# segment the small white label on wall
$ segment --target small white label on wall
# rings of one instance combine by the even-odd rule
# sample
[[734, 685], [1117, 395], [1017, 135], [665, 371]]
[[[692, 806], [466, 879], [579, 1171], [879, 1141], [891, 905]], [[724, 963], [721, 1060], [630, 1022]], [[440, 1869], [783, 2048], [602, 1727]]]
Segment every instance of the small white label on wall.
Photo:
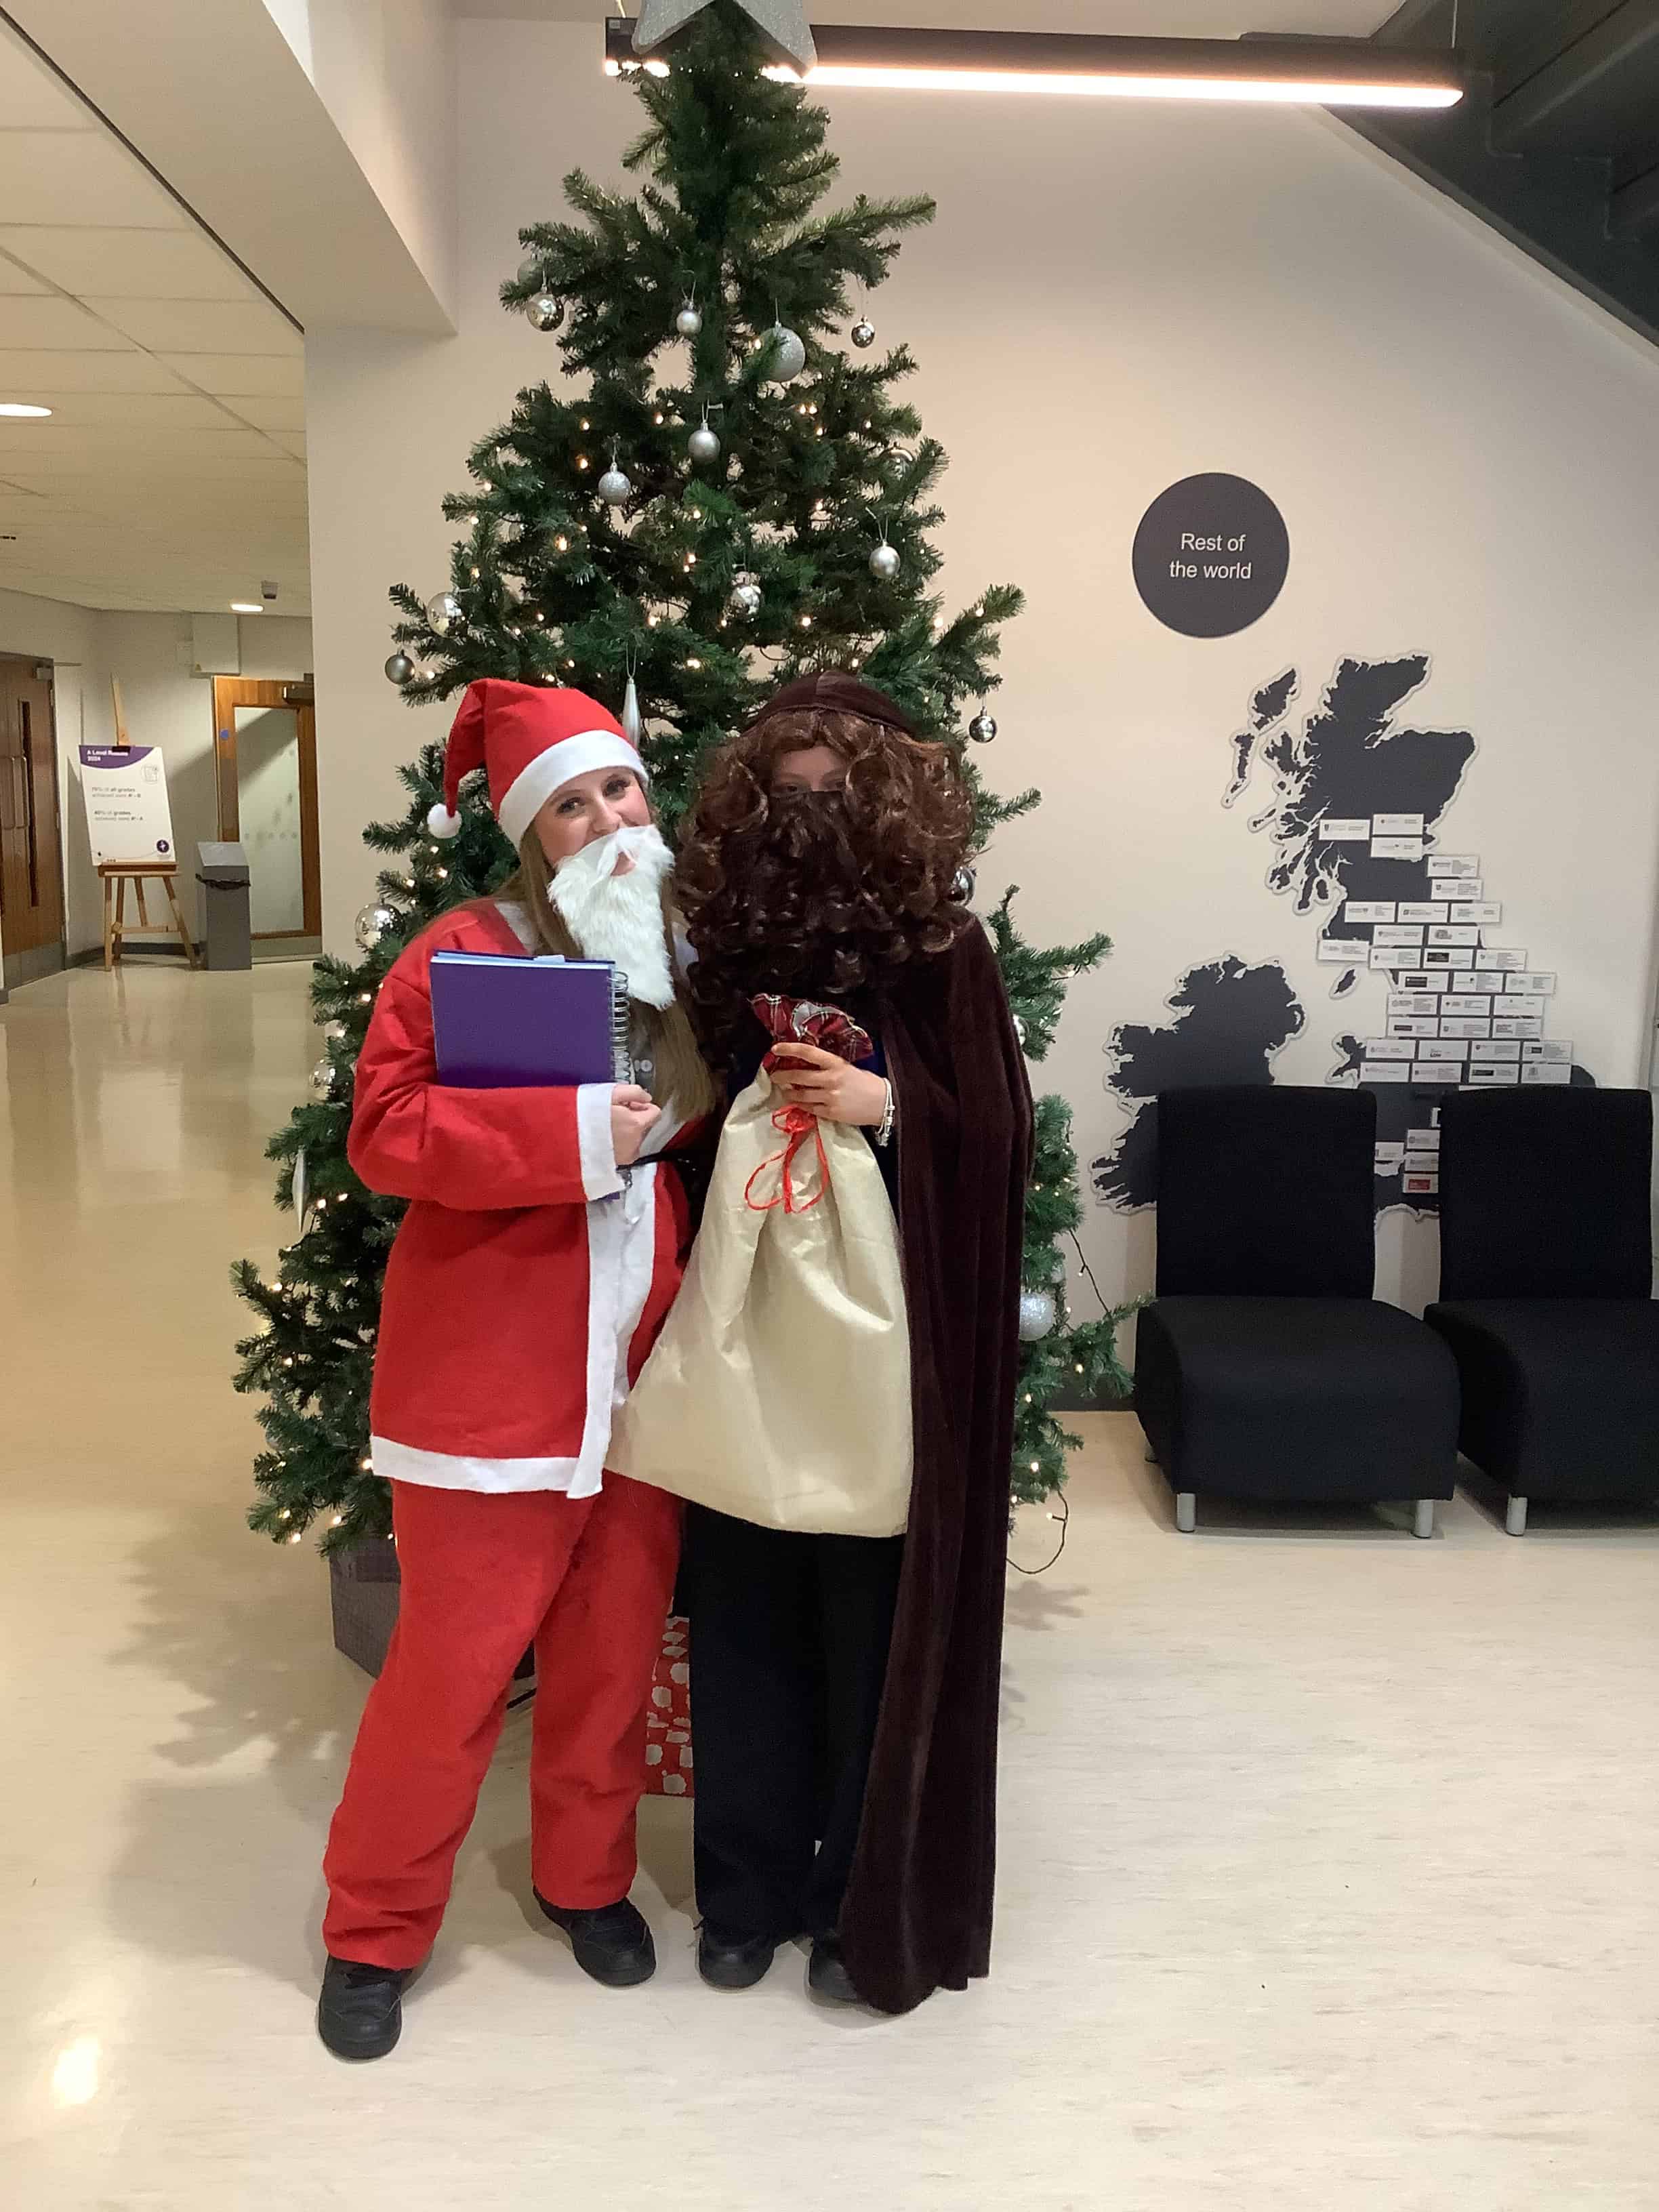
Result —
[[1406, 1084], [1413, 1079], [1412, 1066], [1408, 1063], [1393, 1060], [1374, 1060], [1368, 1057], [1363, 1061], [1361, 1079], [1367, 1084]]
[[1523, 1040], [1541, 1038], [1542, 1023], [1540, 1017], [1507, 1016], [1493, 1018], [1493, 1036]]
[[1493, 1015], [1534, 1016], [1541, 1019], [1547, 1010], [1544, 1000], [1534, 996], [1516, 994], [1498, 996], [1492, 1000]]
[[[1390, 901], [1364, 901], [1346, 900], [1341, 910], [1343, 921], [1355, 924], [1393, 923], [1396, 919], [1396, 902]], [[1400, 915], [1399, 919], [1411, 919], [1406, 915]]]
[[1364, 965], [1368, 940], [1356, 938], [1337, 939], [1322, 935], [1317, 943], [1316, 957], [1320, 963], [1328, 964]]
[[1422, 814], [1379, 812], [1372, 817], [1371, 830], [1373, 842], [1384, 838], [1408, 838], [1420, 840], [1424, 835], [1425, 819]]
[[1370, 842], [1370, 856], [1375, 859], [1415, 860], [1423, 857], [1423, 842], [1420, 836], [1410, 837], [1373, 836]]
[[1443, 1003], [1443, 1015], [1483, 1019], [1491, 1018], [1494, 1002], [1488, 997], [1449, 994]]
[[1454, 1017], [1442, 1019], [1440, 1031], [1441, 1036], [1469, 1040], [1488, 1040], [1491, 1036], [1491, 1024], [1488, 1019], [1466, 1017]]
[[1456, 926], [1441, 926], [1429, 929], [1428, 942], [1433, 945], [1474, 947], [1480, 944], [1480, 930], [1476, 927]]
[[1502, 903], [1490, 902], [1470, 902], [1452, 904], [1450, 918], [1454, 924], [1476, 924], [1484, 927], [1496, 927], [1501, 924], [1503, 917]]
[[1418, 1060], [1419, 1066], [1424, 1062], [1462, 1062], [1468, 1058], [1468, 1044], [1462, 1042], [1445, 1039], [1443, 1024], [1442, 1040], [1424, 1040], [1419, 1047]]
[[1471, 1086], [1513, 1085], [1518, 1084], [1521, 1070], [1515, 1063], [1483, 1063], [1471, 1066], [1469, 1075]]
[[1369, 842], [1371, 839], [1371, 823], [1370, 820], [1326, 817], [1320, 821], [1316, 832], [1317, 837], [1324, 842]]
[[1427, 872], [1431, 876], [1462, 877], [1474, 877], [1480, 872], [1479, 856], [1431, 854], [1427, 860]]
[[1408, 1194], [1429, 1195], [1437, 1193], [1439, 1187], [1438, 1171], [1428, 1170], [1412, 1170], [1408, 1169], [1402, 1176], [1402, 1189]]
[[1366, 1058], [1398, 1060], [1408, 1062], [1415, 1056], [1413, 1043], [1407, 1039], [1369, 1037], [1364, 1040], [1363, 1049]]
[[1492, 1042], [1473, 1045], [1471, 1050], [1472, 1061], [1492, 1063], [1517, 1061], [1521, 1056], [1522, 1048], [1518, 1042], [1507, 1039], [1496, 1039]]
[[1444, 924], [1450, 920], [1449, 906], [1438, 901], [1425, 902], [1401, 902], [1399, 907], [1399, 920], [1403, 923]]
[[1489, 947], [1483, 945], [1476, 952], [1474, 963], [1479, 969], [1504, 970], [1524, 969], [1526, 965], [1526, 955], [1524, 951]]
[[1398, 1038], [1436, 1037], [1439, 1033], [1438, 1018], [1408, 1015], [1395, 1015], [1391, 1013], [1389, 1021], [1389, 1036]]
[[1377, 925], [1373, 930], [1372, 942], [1378, 946], [1420, 946], [1424, 939], [1423, 926], [1409, 926], [1399, 924]]
[[1523, 1061], [1541, 1060], [1571, 1066], [1573, 1048], [1571, 1041], [1550, 1039], [1525, 1042], [1521, 1048], [1521, 1056]]
[[1547, 1061], [1532, 1061], [1522, 1065], [1520, 1073], [1522, 1084], [1528, 1085], [1567, 1085], [1571, 1084], [1571, 1066]]

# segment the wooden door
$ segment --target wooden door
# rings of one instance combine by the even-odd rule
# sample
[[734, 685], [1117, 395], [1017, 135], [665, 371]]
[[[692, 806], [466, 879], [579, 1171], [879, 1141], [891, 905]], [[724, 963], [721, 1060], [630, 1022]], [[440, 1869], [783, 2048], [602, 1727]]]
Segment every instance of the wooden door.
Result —
[[219, 838], [244, 844], [250, 867], [252, 935], [261, 940], [317, 938], [321, 929], [314, 708], [308, 684], [219, 677], [213, 681]]
[[8, 987], [53, 971], [63, 965], [64, 918], [58, 781], [51, 666], [30, 659], [0, 654], [0, 938]]

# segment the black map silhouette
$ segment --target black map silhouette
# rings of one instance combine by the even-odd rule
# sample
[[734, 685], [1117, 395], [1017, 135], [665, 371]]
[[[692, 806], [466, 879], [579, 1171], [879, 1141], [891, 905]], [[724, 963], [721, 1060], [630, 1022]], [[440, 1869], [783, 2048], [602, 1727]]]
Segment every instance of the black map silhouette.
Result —
[[[1370, 662], [1345, 657], [1298, 732], [1286, 719], [1300, 689], [1297, 670], [1286, 670], [1252, 694], [1245, 726], [1232, 737], [1229, 809], [1243, 796], [1259, 763], [1272, 771], [1273, 799], [1248, 824], [1275, 846], [1267, 887], [1316, 921], [1335, 999], [1376, 992], [1379, 1006], [1364, 1034], [1337, 1035], [1328, 1081], [1373, 1089], [1379, 1101], [1376, 1204], [1437, 1211], [1438, 1101], [1461, 1083], [1595, 1079], [1570, 1060], [1571, 1047], [1544, 1041], [1544, 996], [1507, 996], [1506, 970], [1522, 994], [1553, 992], [1555, 976], [1528, 969], [1525, 950], [1499, 948], [1501, 912], [1473, 856], [1439, 858], [1440, 825], [1477, 750], [1469, 731], [1396, 726], [1396, 713], [1429, 677], [1430, 657], [1421, 653]], [[1164, 1088], [1272, 1080], [1271, 1058], [1304, 1028], [1305, 1017], [1282, 967], [1224, 957], [1187, 972], [1167, 1002], [1176, 1018], [1160, 1028], [1124, 1024], [1109, 1038], [1109, 1087], [1135, 1115], [1110, 1151], [1091, 1163], [1093, 1187], [1102, 1201], [1127, 1211], [1156, 1200], [1155, 1094]], [[1460, 879], [1440, 871], [1462, 870], [1473, 884], [1462, 927], [1449, 924]], [[1414, 936], [1419, 949], [1393, 949], [1400, 936]], [[1396, 917], [1411, 929], [1373, 933]]]
[[1273, 962], [1251, 966], [1230, 955], [1188, 972], [1166, 1002], [1175, 1018], [1161, 1027], [1127, 1023], [1115, 1031], [1109, 1049], [1115, 1055], [1109, 1085], [1124, 1100], [1145, 1102], [1110, 1153], [1091, 1164], [1094, 1188], [1100, 1199], [1124, 1211], [1156, 1202], [1156, 1097], [1160, 1091], [1224, 1084], [1266, 1084], [1271, 1081], [1271, 1057], [1303, 1030], [1305, 1016], [1282, 968]]

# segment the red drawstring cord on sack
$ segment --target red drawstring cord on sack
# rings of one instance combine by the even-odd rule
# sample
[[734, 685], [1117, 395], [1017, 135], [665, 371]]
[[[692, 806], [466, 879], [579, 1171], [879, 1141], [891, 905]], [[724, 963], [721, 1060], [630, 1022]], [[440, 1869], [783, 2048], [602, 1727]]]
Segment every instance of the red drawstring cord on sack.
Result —
[[[781, 1206], [787, 1214], [805, 1213], [817, 1205], [830, 1185], [830, 1172], [817, 1116], [803, 1106], [787, 1106], [775, 1111], [771, 1118], [775, 1129], [790, 1139], [783, 1150], [764, 1159], [750, 1176], [745, 1187], [745, 1201], [751, 1210], [768, 1212]], [[812, 1198], [796, 1204], [792, 1171], [795, 1158], [810, 1134], [814, 1138], [823, 1186]], [[774, 1167], [781, 1167], [781, 1188], [778, 1196], [769, 1201], [757, 1203], [752, 1195], [754, 1186], [763, 1175]]]

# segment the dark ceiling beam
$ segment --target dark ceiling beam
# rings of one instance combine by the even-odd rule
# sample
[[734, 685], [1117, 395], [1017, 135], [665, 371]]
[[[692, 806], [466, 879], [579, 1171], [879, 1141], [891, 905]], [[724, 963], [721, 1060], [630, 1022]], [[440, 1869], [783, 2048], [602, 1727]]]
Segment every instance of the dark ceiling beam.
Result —
[[1618, 74], [1659, 50], [1659, 0], [1626, 0], [1619, 7], [1494, 105], [1492, 125], [1494, 143], [1499, 149], [1519, 150], [1526, 138], [1547, 131], [1605, 84], [1610, 90]]

